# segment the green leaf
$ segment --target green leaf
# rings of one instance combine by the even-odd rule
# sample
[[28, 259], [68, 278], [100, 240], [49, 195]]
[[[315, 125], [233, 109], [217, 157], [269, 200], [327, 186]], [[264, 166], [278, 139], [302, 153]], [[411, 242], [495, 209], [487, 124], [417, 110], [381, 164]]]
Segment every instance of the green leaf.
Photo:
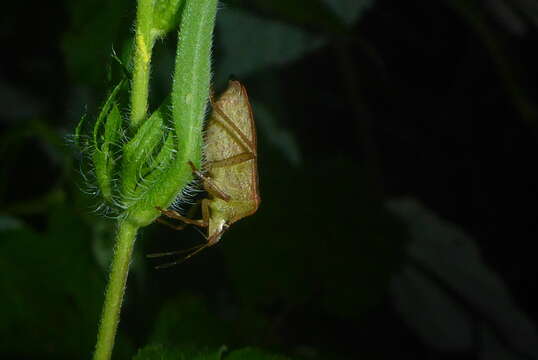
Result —
[[216, 350], [212, 351], [207, 350], [203, 351], [190, 348], [173, 348], [165, 347], [162, 345], [159, 344], [155, 345], [149, 345], [139, 350], [137, 354], [133, 358], [133, 360], [221, 360], [221, 351]]
[[112, 201], [112, 174], [109, 173], [109, 168], [108, 164], [109, 160], [108, 154], [101, 151], [97, 149], [94, 152], [92, 158], [94, 164], [95, 170], [95, 175], [98, 187], [101, 191], [101, 195], [105, 201], [110, 202]]
[[143, 175], [146, 181], [151, 182], [156, 180], [159, 176], [167, 167], [171, 161], [174, 157], [175, 149], [175, 139], [174, 132], [170, 131], [166, 134], [166, 139], [156, 157], [150, 159], [150, 163], [148, 165], [143, 171]]
[[467, 234], [458, 226], [438, 216], [413, 198], [404, 198], [390, 201], [387, 207], [405, 222], [412, 237], [407, 250], [407, 260], [403, 269], [392, 282], [391, 291], [396, 309], [408, 325], [426, 344], [441, 350], [459, 352], [470, 349], [476, 336], [482, 339], [480, 359], [494, 359], [517, 358], [536, 358], [538, 354], [538, 331], [536, 326], [518, 306], [502, 278], [492, 270], [484, 260], [475, 240]]
[[133, 358], [133, 360], [177, 360], [183, 358], [181, 350], [177, 349], [165, 348], [161, 345], [149, 345], [137, 351], [137, 353]]
[[226, 324], [210, 313], [203, 298], [188, 294], [183, 294], [164, 304], [157, 318], [155, 327], [150, 337], [150, 343], [157, 343], [169, 345], [179, 345], [183, 346], [187, 345], [210, 346], [218, 347], [227, 342], [230, 330]]
[[[242, 302], [259, 307], [281, 302], [298, 306], [306, 299], [316, 296], [317, 306], [325, 308], [327, 312], [346, 318], [358, 318], [383, 298], [392, 275], [400, 267], [403, 251], [402, 234], [405, 230], [368, 190], [369, 186], [360, 176], [361, 172], [350, 159], [316, 159], [316, 164], [295, 169], [281, 161], [271, 166], [272, 172], [286, 174], [286, 180], [263, 183], [263, 196], [272, 200], [263, 204], [255, 215], [238, 223], [223, 236], [222, 245], [232, 283]], [[360, 201], [350, 201], [322, 195], [331, 184], [336, 184], [346, 191], [346, 199], [360, 199]], [[318, 211], [320, 196], [323, 200], [325, 212]], [[283, 219], [293, 219], [292, 224], [301, 224], [301, 226], [283, 224]], [[322, 172], [317, 167], [319, 162], [326, 164]]]
[[[114, 88], [105, 102], [98, 116], [93, 128], [93, 151], [92, 158], [95, 170], [96, 181], [101, 192], [103, 199], [108, 202], [112, 202], [113, 161], [114, 156], [110, 152], [109, 144], [115, 142], [119, 136], [119, 128], [121, 125], [121, 116], [115, 102], [117, 96], [125, 81], [121, 80]], [[75, 135], [78, 139], [83, 120], [83, 118], [77, 127]], [[116, 109], [113, 113], [109, 115], [111, 108]]]
[[108, 115], [104, 127], [104, 132], [101, 146], [100, 148], [96, 148], [93, 154], [93, 160], [95, 168], [96, 179], [103, 198], [110, 203], [113, 197], [113, 189], [112, 185], [114, 176], [115, 159], [115, 155], [110, 146], [118, 146], [117, 142], [120, 137], [121, 129], [122, 117], [116, 104], [114, 104], [112, 109]]
[[276, 355], [267, 353], [257, 348], [248, 347], [243, 349], [233, 351], [223, 359], [228, 360], [290, 360], [290, 358], [280, 355]]
[[162, 143], [164, 130], [164, 125], [163, 112], [168, 103], [163, 103], [142, 125], [138, 130], [135, 136], [127, 143], [123, 147], [122, 187], [123, 194], [128, 197], [132, 197], [138, 184], [141, 179], [142, 170], [153, 154], [157, 146]]
[[93, 132], [93, 139], [94, 145], [96, 149], [100, 149], [104, 141], [100, 137], [102, 124], [107, 118], [109, 113], [111, 109], [115, 104], [116, 98], [125, 81], [121, 80], [113, 89], [109, 95], [102, 108], [100, 112], [94, 125]]
[[18, 219], [14, 217], [2, 215], [0, 215], [0, 231], [14, 230], [21, 229], [23, 226], [22, 222]]
[[[217, 21], [217, 45], [222, 51], [218, 52], [221, 58], [217, 58], [216, 84], [221, 87], [231, 74], [244, 78], [256, 72], [267, 68], [285, 65], [297, 60], [314, 50], [326, 44], [332, 34], [342, 32], [359, 20], [362, 15], [372, 6], [374, 0], [334, 0], [312, 1], [303, 0], [295, 1], [270, 1], [258, 0], [249, 7], [269, 16], [258, 16], [253, 12], [231, 7], [223, 9], [219, 14]], [[314, 33], [307, 30], [303, 26], [326, 29], [321, 33]]]
[[323, 0], [323, 2], [329, 6], [332, 10], [339, 18], [341, 22], [345, 23], [348, 27], [352, 25], [359, 20], [363, 13], [372, 7], [375, 1], [376, 0]]
[[120, 139], [121, 133], [122, 117], [119, 109], [117, 104], [115, 103], [112, 109], [108, 115], [105, 124], [105, 129], [103, 143], [101, 148], [103, 152], [108, 152], [111, 145], [117, 145], [118, 140]]
[[[298, 26], [322, 30], [329, 32], [338, 32], [342, 31], [344, 27], [341, 21], [327, 5], [326, 1], [318, 0], [296, 0], [292, 1], [286, 0], [274, 0], [270, 1], [262, 0], [252, 0], [248, 2], [248, 8], [263, 14], [265, 18], [269, 17], [279, 21], [283, 21]], [[241, 6], [244, 4], [239, 0], [229, 1], [237, 6]]]
[[53, 359], [84, 358], [92, 351], [104, 286], [104, 278], [92, 257], [93, 253], [89, 236], [91, 232], [79, 218], [74, 216], [73, 210], [61, 207], [50, 210], [49, 227], [45, 234], [39, 234], [25, 227], [7, 230], [0, 230], [0, 316], [0, 354], [11, 354], [13, 358], [48, 358]]
[[87, 117], [85, 113], [84, 115], [82, 115], [80, 120], [77, 125], [75, 129], [74, 138], [74, 142], [77, 147], [81, 150], [86, 146], [87, 146], [87, 143], [83, 143], [81, 140], [83, 139], [80, 137], [85, 135], [82, 135], [83, 131], [83, 127], [85, 123]]
[[222, 360], [220, 359], [229, 360], [290, 360], [290, 358], [280, 355], [271, 354], [256, 348], [249, 347], [233, 351], [223, 357], [222, 356], [226, 348], [222, 346], [220, 350], [205, 350], [201, 351], [191, 347], [165, 347], [160, 344], [155, 345], [149, 345], [139, 350], [137, 354], [133, 358], [133, 360]]
[[124, 40], [129, 36], [128, 25], [131, 19], [125, 11], [129, 6], [130, 2], [126, 0], [109, 1], [103, 0], [81, 0], [79, 1], [66, 1], [68, 12], [70, 28], [65, 34], [62, 40], [62, 47], [64, 54], [67, 68], [72, 78], [77, 81], [96, 86], [102, 84], [106, 74], [106, 66], [101, 66], [108, 61], [113, 43], [121, 48]]
[[265, 104], [258, 102], [252, 101], [253, 114], [256, 114], [256, 122], [260, 129], [260, 132], [267, 137], [268, 141], [280, 151], [293, 166], [299, 166], [302, 161], [302, 156], [297, 142], [290, 130], [281, 126], [277, 120], [277, 118]]
[[221, 11], [217, 20], [218, 38], [221, 42], [216, 45], [221, 47], [222, 58], [217, 63], [217, 84], [223, 84], [230, 74], [243, 78], [255, 72], [268, 67], [284, 65], [300, 58], [309, 52], [321, 46], [325, 41], [326, 37], [311, 34], [298, 27], [266, 18], [257, 17], [246, 11], [232, 8]]

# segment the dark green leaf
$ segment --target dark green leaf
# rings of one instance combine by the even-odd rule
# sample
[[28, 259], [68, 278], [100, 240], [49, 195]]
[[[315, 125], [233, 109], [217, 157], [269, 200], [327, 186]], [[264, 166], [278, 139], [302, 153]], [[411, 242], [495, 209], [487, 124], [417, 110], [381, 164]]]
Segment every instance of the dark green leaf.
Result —
[[[278, 301], [299, 305], [307, 299], [315, 298], [317, 303], [328, 311], [343, 317], [358, 317], [382, 299], [392, 275], [398, 268], [401, 261], [403, 243], [401, 234], [404, 230], [394, 218], [368, 191], [368, 187], [361, 180], [360, 173], [350, 160], [325, 160], [316, 159], [316, 163], [320, 162], [325, 164], [322, 172], [306, 166], [300, 170], [282, 166], [273, 166], [272, 170], [285, 175], [285, 179], [261, 184], [263, 196], [272, 200], [264, 202], [256, 214], [231, 228], [222, 239], [230, 274], [237, 291], [245, 303], [267, 306]], [[324, 191], [335, 183], [345, 191], [345, 198], [324, 196]], [[325, 212], [318, 211], [319, 201], [323, 201]]]
[[325, 1], [317, 0], [296, 0], [292, 1], [284, 0], [275, 0], [271, 1], [257, 0], [246, 2], [239, 0], [230, 0], [229, 2], [239, 6], [243, 6], [262, 14], [264, 18], [270, 17], [276, 20], [283, 21], [299, 26], [305, 26], [310, 28], [333, 32], [338, 32], [344, 29], [343, 24], [326, 3]]
[[96, 179], [103, 198], [108, 202], [112, 202], [113, 193], [112, 182], [113, 184], [115, 161], [115, 155], [114, 150], [110, 147], [118, 148], [118, 143], [121, 133], [122, 118], [117, 105], [115, 103], [112, 109], [106, 119], [104, 126], [104, 132], [101, 147], [95, 149], [93, 156], [93, 160], [95, 168]]
[[232, 74], [242, 78], [264, 68], [286, 64], [298, 59], [323, 44], [325, 38], [319, 35], [313, 35], [295, 26], [283, 23], [267, 18], [257, 17], [246, 11], [231, 8], [221, 11], [217, 20], [217, 28], [219, 43], [222, 49], [222, 58], [217, 64], [217, 81], [220, 85]]
[[175, 140], [174, 132], [169, 131], [163, 144], [160, 150], [156, 156], [150, 160], [147, 167], [143, 170], [142, 174], [147, 181], [151, 182], [157, 178], [160, 174], [168, 165], [173, 158], [174, 158]]
[[289, 360], [290, 358], [284, 356], [271, 354], [265, 352], [259, 349], [255, 348], [246, 348], [238, 350], [232, 351], [229, 355], [225, 357], [225, 360]]
[[159, 144], [162, 144], [164, 138], [163, 134], [164, 130], [164, 112], [167, 106], [166, 102], [145, 121], [131, 140], [123, 146], [122, 190], [126, 196], [133, 196], [137, 185], [140, 180], [140, 176], [147, 162], [150, 161]]
[[104, 286], [104, 278], [92, 258], [92, 250], [87, 227], [66, 208], [52, 209], [48, 232], [44, 236], [25, 228], [0, 231], [0, 316], [0, 354], [17, 354], [17, 358], [32, 357], [36, 356], [50, 358], [84, 358], [92, 351]]
[[460, 351], [470, 348], [474, 335], [489, 340], [482, 345], [482, 359], [491, 359], [491, 353], [511, 353], [512, 358], [519, 358], [520, 354], [528, 358], [536, 358], [538, 354], [538, 332], [535, 326], [518, 307], [501, 278], [486, 265], [474, 240], [455, 225], [443, 220], [413, 199], [402, 199], [389, 202], [390, 209], [404, 220], [413, 238], [408, 249], [409, 262], [393, 283], [392, 291], [398, 310], [404, 319], [426, 343], [443, 350]]
[[83, 134], [83, 127], [85, 123], [87, 117], [86, 114], [82, 115], [82, 116], [75, 129], [74, 139], [75, 145], [80, 148], [79, 149], [83, 150], [84, 147], [88, 145], [86, 142], [86, 144], [82, 142], [82, 136], [86, 136], [84, 135]]
[[103, 122], [107, 118], [110, 111], [116, 104], [115, 102], [119, 92], [126, 81], [122, 80], [113, 88], [107, 99], [103, 105], [94, 125], [93, 132], [93, 139], [94, 145], [96, 149], [101, 149], [103, 141], [100, 137], [102, 131], [101, 127]]
[[302, 156], [298, 145], [296, 139], [288, 129], [281, 127], [274, 114], [264, 104], [252, 101], [252, 105], [253, 111], [256, 116], [256, 122], [259, 127], [259, 131], [268, 138], [268, 141], [280, 151], [283, 153], [286, 158], [292, 165], [297, 166], [302, 163]]
[[169, 345], [188, 345], [211, 346], [218, 347], [226, 343], [229, 335], [229, 330], [226, 325], [208, 311], [207, 306], [202, 298], [188, 294], [183, 294], [168, 302], [163, 306], [157, 318], [155, 327], [150, 337], [150, 343], [157, 343]]
[[66, 1], [69, 10], [71, 29], [63, 36], [62, 45], [68, 70], [73, 78], [79, 81], [96, 86], [101, 84], [105, 78], [106, 66], [102, 66], [109, 60], [110, 53], [114, 44], [121, 48], [124, 40], [128, 37], [130, 18], [126, 12], [129, 7], [130, 2], [126, 0], [113, 1], [97, 0], [83, 0], [81, 1]]
[[104, 139], [102, 147], [102, 152], [108, 152], [110, 145], [117, 145], [117, 143], [120, 138], [121, 134], [122, 116], [120, 112], [117, 104], [114, 104], [112, 109], [108, 115], [105, 124]]
[[133, 358], [133, 360], [221, 360], [221, 351], [217, 350], [213, 351], [206, 350], [202, 351], [187, 347], [177, 348], [167, 348], [161, 345], [149, 345], [139, 350], [137, 354]]

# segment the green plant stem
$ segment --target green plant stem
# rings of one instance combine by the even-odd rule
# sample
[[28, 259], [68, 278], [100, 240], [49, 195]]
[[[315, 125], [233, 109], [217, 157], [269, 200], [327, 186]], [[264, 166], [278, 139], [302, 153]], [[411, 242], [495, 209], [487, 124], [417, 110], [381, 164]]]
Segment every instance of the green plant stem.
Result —
[[131, 258], [138, 228], [127, 221], [121, 221], [119, 224], [116, 239], [116, 243], [112, 261], [108, 285], [106, 290], [104, 303], [98, 333], [96, 346], [93, 358], [95, 360], [107, 360], [111, 358], [121, 307], [126, 285]]
[[138, 0], [137, 11], [135, 40], [134, 65], [131, 93], [131, 127], [137, 129], [146, 116], [148, 105], [148, 101], [150, 70], [150, 66], [154, 39], [151, 35], [153, 11], [153, 4], [152, 0]]
[[167, 208], [192, 179], [192, 171], [187, 162], [192, 161], [196, 166], [200, 167], [202, 143], [202, 132], [209, 92], [211, 73], [211, 58], [212, 38], [217, 8], [217, 0], [187, 0], [182, 14], [177, 51], [171, 98], [172, 104], [172, 118], [177, 140], [177, 152], [174, 160], [154, 185], [141, 195], [136, 203], [129, 209], [131, 221], [141, 226], [145, 226], [152, 222], [160, 214], [155, 210], [155, 206]]
[[[199, 167], [201, 157], [203, 124], [209, 91], [212, 37], [215, 19], [217, 0], [187, 0], [181, 22], [172, 95], [172, 114], [177, 143], [177, 154], [174, 160], [145, 192], [141, 193], [136, 202], [130, 205], [124, 218], [119, 223], [110, 275], [105, 297], [93, 360], [110, 360], [112, 352], [130, 263], [137, 232], [140, 227], [148, 225], [159, 215], [156, 206], [167, 207], [192, 179], [192, 171], [188, 165], [188, 161], [192, 161]], [[146, 117], [152, 40], [151, 35], [151, 17], [154, 3], [150, 0], [138, 0], [137, 16], [136, 47], [134, 58], [134, 70], [131, 94], [131, 128], [139, 129]], [[145, 145], [141, 144], [137, 150], [143, 151]], [[125, 172], [122, 176], [132, 176]], [[139, 176], [136, 171], [133, 176]]]

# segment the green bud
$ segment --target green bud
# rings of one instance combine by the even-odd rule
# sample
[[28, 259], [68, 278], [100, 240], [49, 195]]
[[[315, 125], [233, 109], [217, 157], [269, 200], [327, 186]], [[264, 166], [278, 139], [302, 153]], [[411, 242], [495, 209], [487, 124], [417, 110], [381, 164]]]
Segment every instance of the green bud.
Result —
[[112, 181], [115, 164], [114, 155], [110, 145], [117, 144], [120, 136], [122, 121], [122, 117], [118, 107], [115, 102], [118, 93], [124, 83], [123, 79], [112, 91], [102, 108], [93, 129], [93, 145], [94, 151], [92, 155], [97, 184], [105, 201], [112, 202], [113, 191], [112, 190]]
[[151, 32], [153, 39], [165, 36], [170, 31], [177, 28], [179, 24], [184, 3], [184, 0], [156, 0], [154, 5], [152, 29]]
[[169, 103], [165, 102], [144, 122], [132, 139], [123, 146], [122, 187], [122, 193], [126, 203], [130, 203], [130, 200], [135, 198], [135, 193], [140, 182], [144, 180], [143, 175], [148, 173], [155, 164], [153, 157], [154, 154], [160, 154], [162, 151], [171, 153], [173, 149], [169, 149], [165, 147], [164, 136], [164, 122], [163, 113]]

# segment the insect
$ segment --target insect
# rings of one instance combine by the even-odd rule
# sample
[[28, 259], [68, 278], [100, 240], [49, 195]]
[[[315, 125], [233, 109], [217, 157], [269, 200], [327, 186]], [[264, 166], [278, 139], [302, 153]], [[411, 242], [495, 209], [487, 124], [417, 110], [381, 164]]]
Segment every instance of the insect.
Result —
[[[203, 185], [209, 196], [201, 201], [202, 219], [196, 220], [185, 217], [173, 210], [157, 209], [166, 217], [201, 227], [207, 228], [207, 242], [196, 247], [182, 251], [155, 254], [147, 255], [151, 257], [172, 255], [184, 252], [192, 251], [180, 260], [158, 266], [157, 268], [169, 267], [186, 260], [204, 249], [214, 245], [220, 240], [224, 232], [235, 222], [256, 212], [261, 201], [259, 191], [257, 167], [256, 131], [251, 107], [245, 87], [239, 81], [231, 80], [225, 92], [215, 101], [211, 100], [213, 110], [207, 125], [205, 140], [205, 173], [195, 167], [193, 163], [189, 162], [194, 174], [203, 181]], [[185, 225], [172, 225], [159, 217], [158, 221], [181, 230]]]

